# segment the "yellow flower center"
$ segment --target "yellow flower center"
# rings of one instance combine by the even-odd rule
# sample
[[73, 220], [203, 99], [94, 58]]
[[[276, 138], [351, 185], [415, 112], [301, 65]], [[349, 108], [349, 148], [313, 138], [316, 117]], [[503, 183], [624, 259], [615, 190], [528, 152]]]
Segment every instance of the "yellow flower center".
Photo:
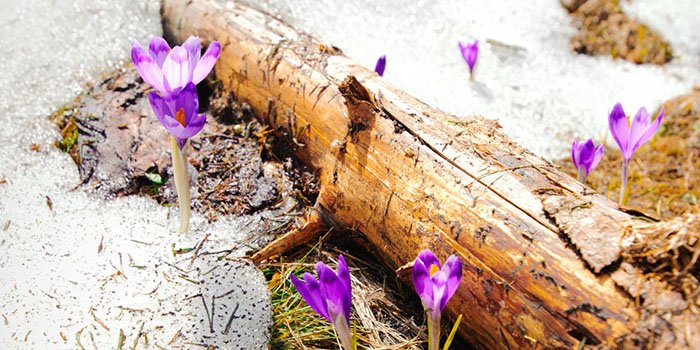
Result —
[[436, 272], [440, 271], [439, 267], [437, 265], [433, 264], [430, 267], [430, 277], [432, 277]]
[[631, 120], [630, 116], [626, 116], [627, 124], [628, 124], [628, 128], [632, 127], [631, 126]]
[[180, 108], [176, 113], [175, 119], [184, 127], [186, 127], [185, 115], [184, 108]]

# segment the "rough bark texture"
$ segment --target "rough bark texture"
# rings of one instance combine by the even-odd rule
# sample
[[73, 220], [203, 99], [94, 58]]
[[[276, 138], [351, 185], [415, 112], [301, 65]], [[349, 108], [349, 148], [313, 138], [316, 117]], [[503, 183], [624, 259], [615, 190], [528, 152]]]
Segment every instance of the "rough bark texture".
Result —
[[462, 285], [446, 308], [450, 315], [465, 315], [459, 332], [479, 348], [570, 348], [585, 339], [586, 344], [612, 345], [636, 326], [638, 315], [629, 296], [616, 287], [605, 269], [618, 259], [623, 232], [635, 219], [617, 210], [616, 206], [502, 135], [497, 124], [477, 117], [454, 117], [426, 105], [386, 83], [379, 76], [311, 38], [266, 15], [246, 7], [209, 0], [163, 0], [164, 31], [173, 40], [180, 43], [190, 35], [199, 35], [205, 42], [217, 39], [222, 43], [222, 55], [215, 69], [217, 77], [264, 122], [289, 134], [297, 143], [296, 154], [320, 173], [321, 189], [317, 204], [327, 218], [362, 232], [395, 269], [413, 260], [421, 249], [431, 249], [442, 259], [457, 253], [465, 264]]

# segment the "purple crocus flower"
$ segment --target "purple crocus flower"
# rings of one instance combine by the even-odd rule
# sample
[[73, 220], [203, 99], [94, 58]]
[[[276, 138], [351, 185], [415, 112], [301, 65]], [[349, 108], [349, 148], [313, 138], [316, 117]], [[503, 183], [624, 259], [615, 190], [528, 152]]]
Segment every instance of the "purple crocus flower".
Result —
[[378, 58], [374, 71], [378, 74], [378, 75], [383, 76], [384, 71], [386, 66], [386, 57], [387, 56], [383, 55]]
[[580, 143], [577, 138], [575, 138], [572, 147], [572, 160], [578, 172], [578, 180], [583, 183], [585, 183], [586, 178], [591, 171], [597, 166], [601, 159], [604, 149], [602, 143], [596, 146], [591, 139], [590, 139], [584, 143]]
[[190, 36], [182, 46], [176, 46], [171, 49], [167, 42], [161, 37], [155, 37], [150, 40], [148, 53], [137, 40], [132, 41], [131, 58], [142, 79], [164, 95], [185, 87], [188, 83], [192, 82], [196, 85], [204, 79], [212, 69], [218, 58], [221, 50], [219, 41], [213, 41], [203, 56], [201, 54], [201, 43], [199, 37]]
[[206, 114], [198, 114], [198, 98], [196, 88], [193, 82], [189, 82], [184, 88], [177, 89], [162, 97], [156, 92], [150, 92], [147, 97], [158, 120], [175, 139], [180, 150], [183, 148], [187, 140], [202, 130], [206, 121]]
[[614, 107], [609, 116], [609, 125], [611, 133], [617, 144], [621, 152], [623, 160], [622, 169], [622, 182], [620, 194], [620, 204], [626, 204], [626, 195], [628, 177], [627, 173], [629, 161], [636, 150], [650, 139], [659, 127], [662, 121], [664, 114], [663, 106], [655, 119], [652, 123], [645, 107], [640, 108], [634, 118], [632, 119], [626, 115], [620, 103], [617, 103]]
[[352, 350], [352, 335], [350, 331], [349, 323], [351, 307], [351, 291], [350, 276], [346, 261], [341, 254], [338, 259], [337, 269], [337, 273], [321, 262], [316, 263], [318, 280], [311, 274], [307, 272], [303, 274], [303, 281], [292, 275], [291, 280], [297, 290], [310, 307], [317, 313], [332, 323], [335, 329], [342, 346], [347, 350]]
[[470, 80], [473, 75], [473, 70], [477, 60], [478, 56], [478, 40], [476, 40], [472, 43], [463, 44], [459, 41], [458, 43], [461, 53], [464, 60], [467, 64], [469, 68], [470, 72]]
[[462, 271], [462, 267], [461, 262], [457, 256], [451, 255], [446, 261], [444, 265], [441, 265], [434, 253], [428, 250], [423, 250], [419, 254], [414, 263], [412, 276], [414, 287], [421, 300], [428, 319], [429, 335], [429, 349], [437, 349], [439, 343], [440, 319], [443, 311], [448, 301], [454, 294], [458, 288], [461, 281]]

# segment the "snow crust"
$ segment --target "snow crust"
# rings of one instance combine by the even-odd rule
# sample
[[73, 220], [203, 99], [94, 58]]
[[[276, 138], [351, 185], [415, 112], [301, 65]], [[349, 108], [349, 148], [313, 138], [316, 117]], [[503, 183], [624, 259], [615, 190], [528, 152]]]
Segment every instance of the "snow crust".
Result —
[[[160, 2], [156, 0], [122, 1], [95, 0], [59, 1], [35, 0], [0, 0], [0, 46], [5, 51], [0, 64], [0, 180], [0, 209], [0, 274], [3, 280], [0, 290], [0, 343], [3, 349], [115, 349], [123, 332], [125, 349], [131, 349], [137, 339], [139, 349], [175, 348], [192, 349], [207, 343], [223, 349], [267, 349], [271, 319], [270, 301], [263, 274], [247, 262], [219, 260], [223, 253], [215, 253], [239, 245], [238, 256], [250, 246], [248, 242], [261, 235], [274, 212], [210, 223], [195, 214], [191, 232], [186, 235], [177, 235], [176, 209], [163, 207], [152, 200], [136, 197], [105, 200], [80, 188], [77, 169], [72, 159], [52, 146], [59, 135], [46, 117], [79, 94], [87, 81], [99, 78], [101, 72], [113, 70], [129, 59], [130, 37], [145, 43], [151, 35], [161, 35], [159, 10]], [[206, 237], [196, 260], [191, 259], [192, 253], [174, 256], [172, 250], [196, 247]], [[31, 151], [31, 144], [37, 144], [39, 151]]]

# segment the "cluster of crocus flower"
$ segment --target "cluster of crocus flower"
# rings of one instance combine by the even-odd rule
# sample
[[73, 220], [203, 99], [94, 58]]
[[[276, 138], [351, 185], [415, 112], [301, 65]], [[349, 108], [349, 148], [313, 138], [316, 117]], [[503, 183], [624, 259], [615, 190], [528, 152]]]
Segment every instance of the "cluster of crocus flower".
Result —
[[461, 42], [457, 42], [462, 56], [469, 68], [470, 76], [470, 80], [473, 80], [473, 73], [475, 65], [477, 61], [479, 48], [478, 45], [478, 40], [473, 41], [475, 42], [463, 44]]
[[[317, 278], [307, 272], [303, 274], [303, 281], [293, 275], [290, 277], [294, 286], [305, 301], [313, 310], [332, 324], [342, 348], [346, 350], [352, 350], [357, 348], [356, 337], [351, 333], [349, 324], [352, 301], [350, 275], [346, 260], [341, 254], [338, 259], [337, 273], [320, 261], [316, 264]], [[461, 281], [462, 271], [461, 261], [454, 255], [450, 256], [442, 266], [435, 254], [428, 250], [423, 250], [414, 261], [412, 278], [416, 292], [420, 298], [426, 314], [429, 333], [429, 350], [438, 349], [440, 337], [440, 322], [442, 313], [447, 303], [456, 291]], [[459, 318], [444, 348], [448, 348], [458, 325]]]
[[[610, 113], [608, 119], [610, 131], [620, 150], [622, 156], [621, 185], [619, 197], [619, 203], [622, 205], [626, 204], [628, 197], [628, 168], [630, 160], [635, 151], [653, 136], [661, 124], [664, 114], [663, 106], [653, 123], [645, 107], [640, 108], [634, 118], [627, 116], [621, 104], [617, 103]], [[578, 180], [584, 183], [587, 176], [598, 164], [603, 154], [603, 145], [595, 145], [590, 138], [586, 143], [581, 143], [575, 138], [572, 147], [572, 160], [578, 172]]]
[[211, 71], [219, 56], [221, 48], [219, 42], [215, 41], [210, 45], [205, 54], [201, 56], [201, 43], [199, 37], [189, 37], [182, 46], [170, 47], [162, 37], [151, 38], [147, 52], [138, 41], [132, 41], [131, 58], [142, 79], [157, 91], [148, 93], [148, 99], [159, 122], [171, 134], [173, 170], [180, 211], [180, 221], [179, 232], [189, 231], [190, 207], [190, 193], [186, 157], [183, 150], [189, 139], [201, 131], [206, 121], [206, 114], [199, 114], [199, 102], [196, 87]]

